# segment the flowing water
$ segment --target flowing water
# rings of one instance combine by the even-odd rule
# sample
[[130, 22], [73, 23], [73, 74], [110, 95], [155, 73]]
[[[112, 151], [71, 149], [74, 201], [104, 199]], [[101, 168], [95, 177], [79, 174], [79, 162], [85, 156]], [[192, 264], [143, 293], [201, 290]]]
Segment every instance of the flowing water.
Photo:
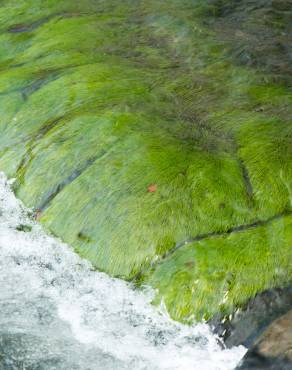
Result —
[[94, 271], [89, 264], [78, 257], [69, 246], [46, 234], [39, 225], [30, 218], [29, 212], [15, 197], [4, 175], [0, 175], [0, 369], [35, 370], [69, 370], [78, 369], [82, 370], [167, 369], [225, 370], [234, 368], [246, 351], [243, 347], [223, 349], [206, 324], [199, 324], [189, 327], [172, 321], [163, 308], [157, 309], [150, 304], [154, 293], [150, 291], [138, 291], [126, 282], [111, 278], [105, 274]]

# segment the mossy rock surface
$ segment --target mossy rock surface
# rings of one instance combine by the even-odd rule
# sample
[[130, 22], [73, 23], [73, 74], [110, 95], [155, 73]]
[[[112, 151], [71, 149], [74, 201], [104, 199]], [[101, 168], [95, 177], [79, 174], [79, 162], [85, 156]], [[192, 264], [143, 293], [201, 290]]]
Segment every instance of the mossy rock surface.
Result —
[[[291, 283], [292, 213], [292, 114], [289, 61], [292, 55], [289, 43], [291, 10], [288, 1], [259, 2], [150, 0], [144, 1], [8, 0], [0, 3], [0, 110], [0, 169], [16, 179], [15, 192], [26, 204], [41, 211], [41, 221], [53, 233], [72, 245], [81, 256], [90, 260], [95, 267], [114, 276], [149, 284], [158, 289], [156, 302], [164, 301], [173, 318], [186, 321], [211, 317], [219, 312], [229, 313], [262, 290]], [[276, 50], [273, 46], [280, 38], [286, 46]], [[241, 56], [252, 54], [254, 62]]]

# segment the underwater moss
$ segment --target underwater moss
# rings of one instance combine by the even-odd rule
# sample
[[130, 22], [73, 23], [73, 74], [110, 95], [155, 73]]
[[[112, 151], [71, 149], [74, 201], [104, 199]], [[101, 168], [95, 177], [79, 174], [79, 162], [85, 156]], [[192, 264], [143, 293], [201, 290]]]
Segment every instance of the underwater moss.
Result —
[[191, 322], [195, 319], [200, 320], [207, 320], [219, 311], [222, 316], [232, 314], [236, 308], [240, 308], [248, 299], [255, 296], [257, 292], [270, 288], [287, 284], [291, 275], [292, 257], [291, 253], [292, 231], [292, 219], [290, 215], [271, 220], [264, 225], [254, 225], [232, 233], [208, 237], [196, 242], [191, 242], [177, 250], [158, 265], [152, 272], [148, 272], [144, 278], [144, 282], [156, 288], [159, 292], [156, 298], [156, 303], [164, 302], [173, 319]]
[[[291, 255], [289, 251], [292, 173], [291, 92], [288, 85], [288, 68], [276, 68], [280, 54], [267, 46], [266, 51], [272, 62], [267, 64], [256, 47], [252, 51], [257, 57], [257, 63], [239, 63], [237, 47], [249, 52], [241, 38], [249, 23], [256, 34], [257, 9], [248, 6], [235, 38], [226, 37], [241, 6], [224, 1], [117, 1], [54, 1], [9, 0], [0, 5], [1, 32], [0, 37], [0, 169], [16, 179], [14, 188], [18, 196], [29, 206], [37, 209], [46, 228], [72, 245], [81, 256], [90, 260], [95, 268], [129, 280], [138, 278], [158, 289], [158, 301], [163, 298], [174, 319], [187, 321], [209, 317], [220, 311], [229, 312], [265, 288], [291, 282], [291, 272], [287, 264]], [[259, 10], [268, 14], [267, 28], [272, 27], [271, 36], [277, 36], [270, 14], [279, 11], [273, 8], [268, 11], [265, 7]]]

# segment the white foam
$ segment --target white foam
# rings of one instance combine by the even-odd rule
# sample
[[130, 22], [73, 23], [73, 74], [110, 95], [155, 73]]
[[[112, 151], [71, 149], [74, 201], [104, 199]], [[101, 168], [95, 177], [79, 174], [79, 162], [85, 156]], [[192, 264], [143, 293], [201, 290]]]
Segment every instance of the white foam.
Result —
[[[96, 351], [117, 360], [120, 365], [112, 361], [108, 369], [147, 369], [219, 370], [233, 370], [246, 351], [244, 347], [229, 349], [222, 349], [206, 324], [197, 324], [191, 327], [172, 321], [163, 308], [159, 310], [151, 305], [153, 291], [137, 291], [129, 284], [123, 281], [111, 278], [105, 274], [93, 271], [89, 263], [79, 258], [70, 247], [58, 240], [45, 234], [40, 225], [29, 218], [28, 211], [14, 195], [4, 175], [0, 173], [0, 263], [1, 305], [13, 303], [14, 307], [20, 307], [17, 314], [12, 313], [9, 323], [9, 330], [16, 328], [22, 333], [40, 335], [47, 329], [43, 337], [54, 336], [59, 339], [78, 341], [79, 345], [73, 354], [81, 361], [81, 353], [89, 348]], [[53, 317], [44, 324], [31, 313], [32, 308], [45, 300], [51, 304], [46, 304], [47, 316]], [[99, 357], [95, 359], [93, 354], [89, 364], [80, 365], [80, 369], [99, 370]], [[31, 232], [23, 232], [16, 229], [20, 224], [32, 226]], [[70, 331], [63, 328], [64, 322], [70, 325]], [[51, 343], [50, 351], [59, 353]], [[38, 305], [45, 307], [43, 302]]]

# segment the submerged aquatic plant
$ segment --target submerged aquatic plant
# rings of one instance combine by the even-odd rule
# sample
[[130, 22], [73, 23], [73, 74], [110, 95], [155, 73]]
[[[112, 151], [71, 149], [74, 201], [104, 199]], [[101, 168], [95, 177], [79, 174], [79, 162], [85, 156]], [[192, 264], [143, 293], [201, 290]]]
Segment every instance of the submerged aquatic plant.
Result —
[[[274, 48], [273, 41], [285, 40], [290, 31], [285, 9], [279, 9], [279, 2], [254, 7], [246, 2], [174, 0], [120, 1], [63, 1], [9, 0], [0, 6], [1, 33], [0, 38], [0, 138], [0, 169], [16, 179], [15, 192], [27, 205], [41, 211], [40, 221], [53, 233], [72, 245], [81, 256], [90, 260], [96, 268], [112, 275], [149, 284], [158, 289], [157, 303], [162, 297], [173, 318], [180, 320], [206, 319], [219, 312], [228, 313], [263, 289], [291, 282], [292, 211], [291, 207], [292, 159], [291, 92], [289, 88], [289, 66], [278, 61], [288, 59], [289, 49]], [[270, 37], [262, 38], [261, 29]]]

